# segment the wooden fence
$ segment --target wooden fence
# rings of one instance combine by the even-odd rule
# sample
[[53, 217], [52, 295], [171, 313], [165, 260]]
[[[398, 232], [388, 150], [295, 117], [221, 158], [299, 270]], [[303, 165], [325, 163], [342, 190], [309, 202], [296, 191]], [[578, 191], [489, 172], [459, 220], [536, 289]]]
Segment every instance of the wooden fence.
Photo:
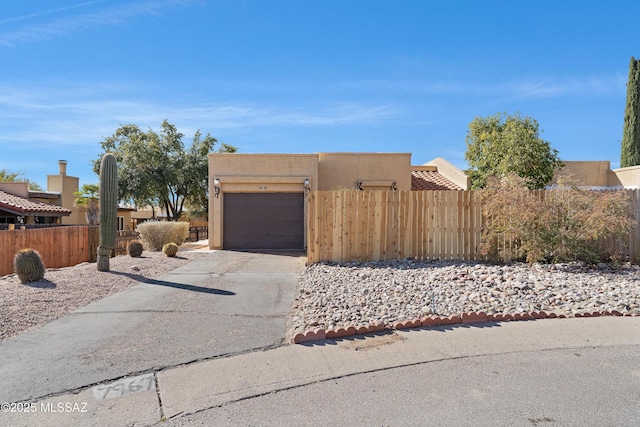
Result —
[[464, 191], [318, 191], [309, 193], [308, 238], [308, 263], [321, 261], [384, 260], [404, 258], [474, 259], [477, 245], [479, 241], [482, 216], [478, 195], [474, 192]]
[[[138, 240], [139, 236], [138, 232], [134, 230], [121, 230], [117, 231], [116, 240], [115, 255], [120, 255], [127, 254], [127, 248], [130, 241]], [[98, 239], [99, 241], [99, 234]]]
[[602, 242], [602, 248], [607, 251], [613, 253], [618, 252], [628, 257], [628, 258], [632, 263], [636, 264], [640, 263], [640, 189], [633, 190], [629, 189], [625, 190], [629, 198], [630, 208], [635, 220], [635, 226], [626, 237], [626, 238], [621, 241], [610, 238]]
[[[14, 230], [0, 229], [0, 276], [13, 273], [13, 260], [15, 253], [24, 248], [31, 248], [36, 250], [40, 253], [47, 268], [58, 268], [72, 266], [84, 262], [97, 262], [97, 248], [99, 244], [99, 226], [89, 226], [83, 225], [75, 226], [67, 225], [51, 226], [45, 227], [18, 227]], [[120, 255], [126, 254], [128, 243], [139, 238], [137, 231], [117, 231], [115, 254]], [[208, 227], [191, 227], [188, 241], [196, 241], [208, 238]]]
[[13, 260], [15, 253], [24, 248], [30, 248], [36, 250], [40, 253], [46, 268], [58, 268], [75, 265], [84, 262], [95, 262], [99, 232], [99, 228], [95, 226], [91, 227], [85, 226], [67, 226], [63, 227], [56, 227], [16, 230], [6, 230], [0, 231], [0, 247], [2, 251], [0, 258], [0, 275], [13, 274]]
[[[483, 219], [479, 193], [472, 191], [315, 191], [309, 193], [308, 214], [307, 254], [308, 262], [331, 261], [337, 262], [354, 261], [389, 260], [411, 257], [419, 259], [453, 259], [468, 260], [479, 259], [476, 250], [480, 240]], [[640, 254], [640, 190], [626, 190], [636, 219], [636, 226], [629, 234], [625, 242], [610, 241], [603, 243], [611, 250], [618, 250], [627, 255], [632, 262], [637, 262]]]
[[186, 241], [191, 242], [195, 242], [208, 239], [208, 226], [191, 226], [189, 230], [189, 235]]

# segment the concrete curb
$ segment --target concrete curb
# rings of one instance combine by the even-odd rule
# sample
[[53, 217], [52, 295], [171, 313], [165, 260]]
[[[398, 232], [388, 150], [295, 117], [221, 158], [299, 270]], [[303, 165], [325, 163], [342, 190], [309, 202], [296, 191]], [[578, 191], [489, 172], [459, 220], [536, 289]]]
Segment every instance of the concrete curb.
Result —
[[436, 315], [426, 316], [410, 320], [398, 321], [391, 324], [386, 324], [379, 322], [367, 325], [342, 327], [337, 329], [315, 329], [294, 335], [292, 343], [299, 344], [330, 339], [334, 339], [366, 334], [382, 332], [386, 330], [393, 330], [425, 328], [461, 324], [473, 324], [493, 322], [504, 322], [556, 318], [582, 318], [608, 316], [614, 316], [637, 317], [636, 313], [622, 313], [617, 310], [604, 311], [582, 312], [569, 315], [552, 312], [538, 311], [509, 314], [488, 314], [484, 312], [466, 312], [459, 315], [440, 316]]

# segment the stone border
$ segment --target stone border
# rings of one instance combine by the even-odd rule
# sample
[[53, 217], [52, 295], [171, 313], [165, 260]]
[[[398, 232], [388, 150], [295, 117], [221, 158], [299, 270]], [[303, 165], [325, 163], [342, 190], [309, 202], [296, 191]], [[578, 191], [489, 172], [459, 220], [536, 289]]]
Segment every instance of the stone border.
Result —
[[331, 330], [316, 329], [302, 333], [295, 334], [292, 341], [295, 345], [328, 339], [334, 339], [393, 330], [424, 328], [462, 324], [474, 324], [492, 322], [498, 322], [532, 320], [550, 318], [579, 318], [609, 316], [637, 317], [636, 313], [622, 313], [616, 310], [608, 311], [583, 312], [569, 315], [552, 312], [539, 311], [510, 314], [488, 314], [484, 312], [466, 312], [459, 315], [441, 316], [433, 315], [411, 320], [399, 321], [389, 324], [379, 322], [357, 327], [351, 326]]

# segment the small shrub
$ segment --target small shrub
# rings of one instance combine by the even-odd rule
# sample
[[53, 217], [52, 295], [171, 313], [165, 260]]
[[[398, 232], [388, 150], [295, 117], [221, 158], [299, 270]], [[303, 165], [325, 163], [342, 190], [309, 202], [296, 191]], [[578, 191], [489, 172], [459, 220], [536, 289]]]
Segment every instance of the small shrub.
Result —
[[27, 248], [19, 251], [14, 258], [14, 270], [22, 284], [40, 280], [44, 278], [45, 268], [40, 255], [37, 251]]
[[177, 254], [178, 250], [178, 245], [172, 242], [166, 244], [162, 246], [162, 251], [165, 255], [169, 257], [173, 257]]
[[141, 242], [136, 240], [129, 242], [127, 249], [128, 254], [132, 257], [140, 257], [143, 251], [143, 246]]
[[500, 180], [490, 179], [486, 188], [481, 192], [485, 222], [482, 233], [482, 242], [479, 248], [481, 255], [506, 262], [517, 259], [524, 259], [531, 263], [539, 261], [558, 262], [581, 260], [596, 263], [612, 255], [603, 253], [600, 243], [610, 237], [621, 238], [633, 227], [634, 221], [630, 213], [628, 196], [622, 191], [594, 191], [581, 188], [574, 179], [566, 177], [559, 178], [557, 189], [543, 191], [528, 191], [524, 180], [516, 175], [510, 175]]
[[185, 242], [189, 234], [189, 223], [183, 222], [155, 221], [147, 221], [137, 226], [136, 230], [140, 234], [140, 239], [147, 250], [154, 251], [160, 251], [165, 244], [173, 242], [179, 246]]

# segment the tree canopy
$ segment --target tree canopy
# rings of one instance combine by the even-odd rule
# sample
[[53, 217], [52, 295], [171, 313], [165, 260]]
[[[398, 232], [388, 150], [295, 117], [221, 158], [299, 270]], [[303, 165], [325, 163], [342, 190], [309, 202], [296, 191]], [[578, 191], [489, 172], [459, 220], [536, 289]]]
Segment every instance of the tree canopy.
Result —
[[235, 152], [238, 148], [223, 143], [216, 149], [217, 140], [208, 134], [203, 137], [199, 130], [194, 135], [191, 145], [186, 150], [183, 140], [184, 135], [165, 119], [159, 132], [150, 129], [144, 133], [136, 124], [126, 124], [117, 129], [114, 134], [104, 139], [101, 144], [103, 150], [94, 162], [94, 171], [98, 173], [100, 166], [100, 160], [105, 153], [109, 152], [115, 155], [118, 163], [118, 187], [120, 200], [134, 201], [136, 206], [159, 205], [165, 210], [169, 219], [178, 220], [182, 214], [186, 202], [195, 207], [206, 209], [208, 195], [208, 152]]
[[493, 176], [500, 178], [510, 173], [514, 173], [527, 180], [529, 188], [534, 189], [544, 188], [553, 178], [555, 169], [563, 165], [558, 156], [558, 151], [552, 148], [549, 143], [540, 137], [541, 130], [537, 121], [529, 117], [523, 117], [518, 113], [511, 115], [504, 113], [499, 113], [492, 116], [484, 117], [477, 117], [470, 123], [466, 138], [467, 148], [465, 158], [470, 166], [469, 174], [472, 181], [472, 188], [485, 188], [488, 177]]
[[635, 58], [631, 57], [627, 87], [626, 104], [625, 109], [624, 120], [620, 167], [626, 167], [640, 165], [640, 60], [635, 60]]

